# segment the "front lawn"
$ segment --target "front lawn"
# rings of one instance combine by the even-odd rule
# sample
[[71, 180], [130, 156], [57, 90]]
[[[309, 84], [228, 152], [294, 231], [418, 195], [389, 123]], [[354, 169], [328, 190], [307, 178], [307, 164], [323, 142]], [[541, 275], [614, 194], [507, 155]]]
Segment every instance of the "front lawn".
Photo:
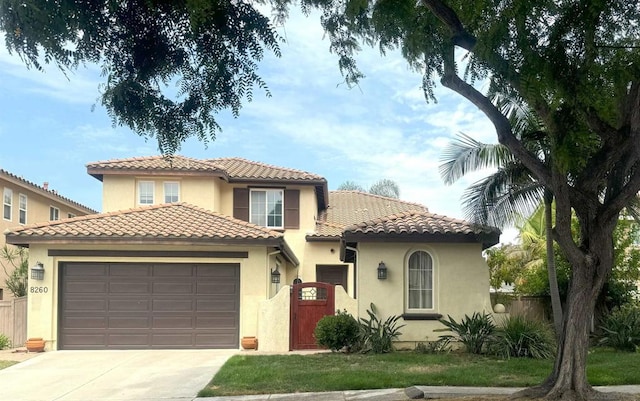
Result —
[[[437, 355], [397, 352], [389, 354], [374, 355], [327, 353], [307, 355], [253, 355], [245, 354], [232, 357], [220, 370], [205, 389], [199, 392], [198, 397], [232, 395], [334, 391], [385, 388], [401, 388], [416, 385], [426, 385], [520, 387], [538, 384], [551, 372], [553, 360], [512, 359], [506, 360], [474, 355], [454, 353]], [[640, 353], [625, 353], [599, 349], [590, 353], [588, 361], [588, 377], [592, 385], [609, 385], [640, 384]]]

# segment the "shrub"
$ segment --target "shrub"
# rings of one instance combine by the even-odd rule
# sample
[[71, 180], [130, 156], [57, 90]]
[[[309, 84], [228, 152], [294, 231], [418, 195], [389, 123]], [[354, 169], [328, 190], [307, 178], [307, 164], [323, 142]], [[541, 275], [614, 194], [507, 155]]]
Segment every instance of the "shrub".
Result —
[[554, 356], [555, 346], [555, 340], [553, 332], [548, 324], [537, 320], [528, 319], [522, 316], [513, 316], [504, 320], [503, 326], [496, 329], [496, 334], [490, 342], [489, 346], [492, 353], [506, 358], [513, 357], [525, 357], [539, 359], [546, 359]]
[[9, 338], [5, 335], [4, 334], [0, 334], [0, 350], [8, 348], [12, 347], [11, 346], [11, 342]]
[[480, 354], [484, 351], [484, 345], [493, 337], [495, 330], [495, 325], [490, 315], [485, 313], [481, 314], [476, 312], [470, 318], [467, 314], [459, 323], [448, 314], [449, 320], [441, 319], [439, 321], [448, 328], [446, 329], [441, 329], [437, 331], [450, 331], [454, 333], [440, 336], [441, 339], [446, 339], [450, 341], [457, 341], [461, 342], [469, 353]]
[[398, 326], [398, 320], [402, 317], [394, 315], [389, 317], [384, 321], [378, 318], [375, 306], [372, 302], [367, 313], [370, 319], [360, 318], [360, 341], [358, 345], [359, 350], [364, 353], [371, 352], [377, 354], [391, 352], [393, 349], [392, 341], [402, 334], [399, 329], [405, 326], [403, 325]]
[[416, 345], [414, 352], [421, 354], [434, 354], [449, 353], [451, 350], [450, 343], [450, 339], [445, 338], [441, 338], [435, 341], [431, 341], [421, 342]]
[[629, 303], [619, 307], [615, 307], [609, 315], [605, 317], [600, 328], [602, 330], [598, 337], [598, 345], [611, 347], [617, 350], [635, 352], [640, 344], [640, 306], [636, 303]]
[[337, 351], [346, 347], [348, 351], [358, 340], [359, 332], [359, 325], [355, 318], [346, 312], [337, 311], [336, 315], [330, 316], [325, 316], [318, 322], [314, 332], [317, 344], [328, 348], [333, 351]]

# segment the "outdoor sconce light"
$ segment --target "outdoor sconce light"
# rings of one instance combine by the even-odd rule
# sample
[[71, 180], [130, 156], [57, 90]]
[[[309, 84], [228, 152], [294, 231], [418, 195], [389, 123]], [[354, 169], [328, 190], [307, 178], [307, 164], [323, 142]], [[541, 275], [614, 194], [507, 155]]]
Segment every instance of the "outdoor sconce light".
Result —
[[44, 276], [44, 267], [42, 263], [41, 262], [37, 262], [31, 269], [31, 278], [35, 280], [43, 280]]
[[280, 282], [281, 273], [276, 269], [271, 271], [271, 283], [275, 284], [279, 284]]
[[385, 264], [381, 261], [377, 269], [377, 277], [379, 280], [383, 280], [387, 279], [387, 270], [388, 270]]

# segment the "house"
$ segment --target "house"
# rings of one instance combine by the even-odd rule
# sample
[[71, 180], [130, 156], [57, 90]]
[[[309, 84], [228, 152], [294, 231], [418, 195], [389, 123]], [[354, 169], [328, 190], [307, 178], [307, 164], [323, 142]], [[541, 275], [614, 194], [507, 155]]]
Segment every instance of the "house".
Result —
[[[41, 186], [35, 184], [5, 170], [0, 168], [0, 188], [2, 192], [3, 206], [3, 216], [0, 222], [0, 228], [3, 232], [12, 227], [28, 225], [33, 223], [57, 220], [67, 217], [81, 216], [98, 212], [60, 195], [56, 192], [48, 188], [48, 182]], [[13, 298], [13, 294], [6, 286], [6, 280], [13, 270], [11, 265], [5, 261], [0, 261], [7, 269], [0, 268], [0, 300], [9, 300]], [[6, 244], [4, 235], [0, 239], [0, 248], [3, 248]]]
[[29, 247], [32, 260], [41, 262], [45, 270], [43, 280], [31, 280], [29, 285], [39, 289], [30, 299], [28, 335], [46, 338], [48, 349], [209, 348], [238, 348], [242, 337], [257, 336], [261, 350], [282, 351], [312, 347], [313, 311], [315, 303], [324, 302], [326, 314], [342, 308], [362, 317], [373, 302], [383, 317], [401, 314], [406, 325], [398, 344], [434, 339], [438, 316], [457, 316], [490, 309], [488, 269], [480, 252], [498, 241], [500, 231], [430, 213], [423, 205], [352, 191], [329, 191], [326, 179], [315, 174], [236, 158], [200, 160], [175, 155], [169, 161], [158, 156], [104, 161], [87, 164], [87, 172], [103, 183], [103, 213], [13, 228], [5, 234], [9, 243]]

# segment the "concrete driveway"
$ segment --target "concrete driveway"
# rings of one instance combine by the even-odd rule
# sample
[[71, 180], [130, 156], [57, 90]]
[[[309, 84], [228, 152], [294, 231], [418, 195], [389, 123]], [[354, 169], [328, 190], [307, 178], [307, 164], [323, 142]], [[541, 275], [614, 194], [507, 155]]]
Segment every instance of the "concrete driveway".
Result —
[[240, 351], [233, 350], [151, 350], [123, 351], [62, 351], [46, 352], [36, 357], [0, 371], [0, 399], [15, 401], [134, 401], [154, 400], [171, 401], [182, 401], [194, 399], [198, 391], [204, 387], [229, 357]]

